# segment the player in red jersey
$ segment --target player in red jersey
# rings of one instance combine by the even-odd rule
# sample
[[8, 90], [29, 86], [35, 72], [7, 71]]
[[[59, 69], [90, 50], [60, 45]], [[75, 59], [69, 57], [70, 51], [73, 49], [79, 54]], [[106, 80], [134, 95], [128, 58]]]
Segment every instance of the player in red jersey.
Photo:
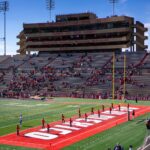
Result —
[[128, 111], [130, 106], [128, 102], [127, 109], [128, 109]]
[[42, 128], [45, 128], [45, 119], [43, 118], [41, 122], [42, 122]]
[[50, 126], [47, 122], [47, 132], [49, 133]]
[[70, 127], [72, 127], [72, 123], [73, 121], [70, 117], [69, 123], [70, 121]]
[[120, 112], [120, 105], [118, 105], [119, 110]]
[[20, 128], [18, 124], [16, 127], [16, 133], [18, 137], [20, 133], [19, 132]]
[[62, 113], [62, 123], [65, 123], [65, 117]]
[[112, 108], [110, 106], [110, 113], [111, 115]]
[[94, 108], [92, 106], [91, 111], [92, 116], [94, 113]]
[[87, 117], [88, 117], [86, 113], [85, 114], [85, 121], [87, 121]]
[[81, 114], [80, 107], [78, 111], [79, 118], [81, 118]]
[[98, 116], [100, 119], [100, 110], [98, 108]]

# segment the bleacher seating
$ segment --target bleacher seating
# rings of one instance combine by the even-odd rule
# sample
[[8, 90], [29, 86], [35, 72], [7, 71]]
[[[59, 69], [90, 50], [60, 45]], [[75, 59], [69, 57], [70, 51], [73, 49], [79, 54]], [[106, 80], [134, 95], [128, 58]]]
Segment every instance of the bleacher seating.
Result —
[[[95, 98], [99, 98], [100, 95], [103, 98], [107, 98], [112, 97], [112, 69], [113, 53], [109, 52], [104, 53], [100, 52], [95, 52], [85, 53], [81, 52], [79, 53], [39, 54], [40, 55], [14, 55], [13, 57], [9, 56], [0, 56], [0, 78], [1, 82], [0, 87], [0, 96], [7, 97], [28, 97], [36, 95], [51, 96], [84, 97]], [[119, 98], [123, 93], [123, 80], [124, 54], [126, 54], [126, 98], [130, 99], [134, 99], [138, 96], [140, 99], [145, 100], [150, 99], [150, 95], [149, 91], [150, 85], [150, 54], [144, 53], [132, 53], [129, 52], [125, 53], [116, 54], [115, 63], [115, 98]]]

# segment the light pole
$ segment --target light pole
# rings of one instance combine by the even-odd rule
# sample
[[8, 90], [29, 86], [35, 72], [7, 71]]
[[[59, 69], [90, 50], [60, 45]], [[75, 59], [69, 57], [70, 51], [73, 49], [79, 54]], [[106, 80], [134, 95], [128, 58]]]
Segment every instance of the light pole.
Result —
[[112, 5], [112, 11], [114, 13], [112, 13], [114, 17], [115, 13], [115, 4], [118, 3], [119, 0], [109, 0], [109, 1]]
[[3, 1], [1, 2], [0, 3], [0, 12], [3, 12], [4, 14], [4, 38], [3, 36], [4, 44], [4, 55], [6, 55], [6, 12], [7, 12], [9, 8], [9, 4], [8, 1]]
[[49, 9], [50, 20], [51, 22], [51, 13], [55, 6], [55, 4], [54, 0], [46, 0], [46, 7], [48, 11]]

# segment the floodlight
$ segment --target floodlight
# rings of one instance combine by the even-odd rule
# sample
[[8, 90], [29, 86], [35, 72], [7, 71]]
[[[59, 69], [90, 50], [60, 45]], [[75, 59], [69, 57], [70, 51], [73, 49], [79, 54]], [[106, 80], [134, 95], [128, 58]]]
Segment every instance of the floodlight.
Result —
[[112, 7], [113, 15], [114, 17], [115, 13], [115, 4], [119, 2], [119, 0], [109, 0], [109, 1], [112, 5], [113, 9]]
[[50, 20], [51, 22], [51, 13], [55, 6], [55, 4], [54, 0], [46, 0], [46, 7], [48, 11], [49, 9]]
[[4, 37], [2, 38], [4, 41], [4, 55], [6, 55], [6, 13], [9, 9], [9, 5], [8, 1], [4, 1], [0, 2], [0, 12], [3, 12], [4, 14]]

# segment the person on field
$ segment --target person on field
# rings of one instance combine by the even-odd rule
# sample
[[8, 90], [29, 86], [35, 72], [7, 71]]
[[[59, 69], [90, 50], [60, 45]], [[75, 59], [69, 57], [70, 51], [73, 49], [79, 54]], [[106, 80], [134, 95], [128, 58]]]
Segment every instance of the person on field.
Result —
[[100, 110], [98, 108], [98, 116], [100, 119]]
[[80, 107], [78, 111], [79, 118], [81, 118], [81, 114]]
[[94, 108], [92, 106], [91, 111], [92, 116], [94, 113]]
[[42, 122], [42, 128], [45, 128], [45, 119], [43, 118], [41, 122]]
[[130, 121], [131, 120], [130, 115], [130, 111], [128, 109], [127, 113], [128, 121]]
[[110, 115], [112, 111], [112, 107], [110, 107], [109, 111], [110, 109]]
[[62, 123], [65, 123], [65, 117], [63, 113], [62, 116]]
[[22, 125], [22, 114], [20, 114], [19, 120], [20, 128]]
[[148, 129], [150, 129], [150, 119], [147, 118], [146, 123], [147, 130]]
[[105, 107], [106, 106], [102, 105], [102, 111], [105, 111]]
[[127, 109], [128, 109], [128, 111], [130, 106], [128, 102]]
[[118, 108], [120, 112], [120, 105], [118, 105]]
[[50, 126], [47, 122], [47, 131], [49, 134]]
[[129, 147], [129, 150], [133, 150], [133, 146], [131, 144]]
[[87, 121], [87, 117], [88, 117], [86, 113], [85, 114], [85, 121]]
[[135, 109], [134, 111], [133, 109], [132, 114], [133, 120], [135, 117]]
[[71, 117], [69, 121], [70, 123], [70, 127], [72, 127], [72, 123], [73, 121]]
[[115, 104], [111, 103], [111, 108], [114, 109], [114, 105]]
[[135, 101], [137, 104], [138, 102], [138, 98], [136, 96]]
[[18, 137], [20, 135], [19, 130], [20, 132], [20, 126], [18, 124], [16, 127], [16, 133]]
[[123, 150], [120, 144], [119, 143], [115, 145], [117, 146], [114, 147], [114, 150]]

